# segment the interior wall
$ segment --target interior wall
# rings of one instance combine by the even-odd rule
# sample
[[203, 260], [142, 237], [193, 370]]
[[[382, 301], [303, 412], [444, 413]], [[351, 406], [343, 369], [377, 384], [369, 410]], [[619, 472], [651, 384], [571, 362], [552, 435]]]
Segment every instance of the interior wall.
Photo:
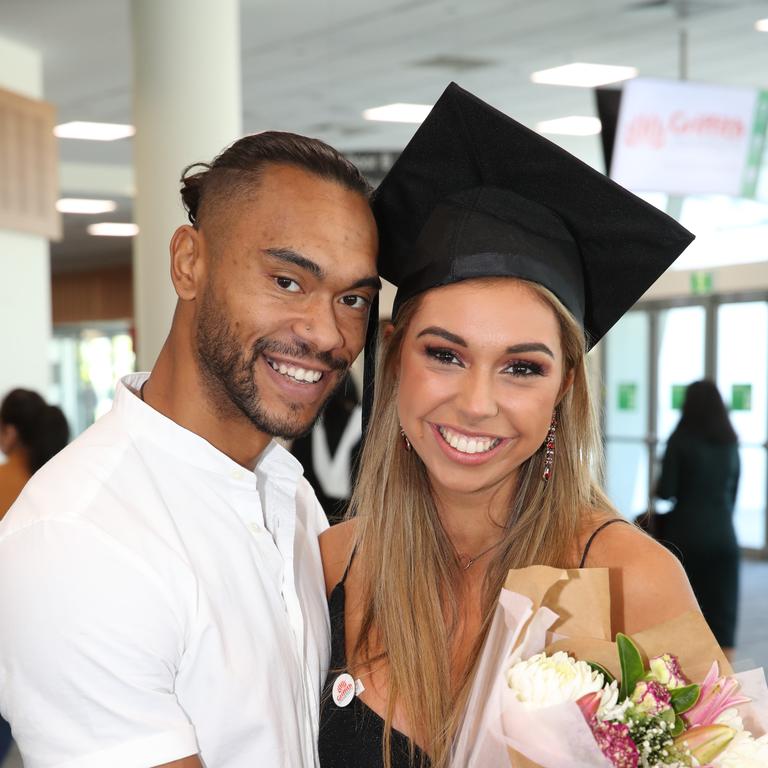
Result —
[[69, 323], [75, 323], [121, 319], [133, 319], [133, 295], [132, 270], [130, 265], [84, 271], [55, 274], [52, 279], [52, 316], [54, 325]]

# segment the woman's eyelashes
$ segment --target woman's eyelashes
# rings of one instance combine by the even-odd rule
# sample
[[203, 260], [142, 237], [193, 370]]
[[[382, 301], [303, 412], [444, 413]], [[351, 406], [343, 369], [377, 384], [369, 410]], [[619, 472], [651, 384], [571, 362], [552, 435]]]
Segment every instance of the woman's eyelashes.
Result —
[[[546, 372], [545, 366], [537, 362], [530, 360], [514, 360], [505, 364], [501, 370], [502, 373], [518, 377], [543, 376]], [[457, 352], [449, 348], [426, 346], [425, 351], [427, 357], [434, 360], [443, 365], [465, 367], [464, 361]]]
[[541, 376], [545, 374], [544, 366], [538, 363], [531, 361], [517, 360], [512, 362], [505, 368], [505, 372], [512, 374], [514, 376], [526, 377], [533, 376]]
[[463, 362], [459, 356], [452, 350], [448, 348], [426, 346], [425, 351], [427, 357], [433, 359], [442, 364], [447, 365], [458, 365], [463, 367]]

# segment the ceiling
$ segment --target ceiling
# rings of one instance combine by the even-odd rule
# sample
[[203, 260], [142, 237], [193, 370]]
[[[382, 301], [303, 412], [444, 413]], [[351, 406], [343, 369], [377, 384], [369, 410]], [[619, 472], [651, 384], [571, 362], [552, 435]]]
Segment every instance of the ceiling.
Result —
[[[637, 66], [641, 75], [674, 78], [681, 75], [681, 29], [685, 30], [688, 79], [768, 88], [768, 35], [754, 30], [754, 21], [768, 15], [768, 0], [413, 0], [241, 0], [241, 19], [244, 132], [281, 128], [319, 137], [345, 151], [398, 150], [404, 146], [416, 126], [365, 122], [360, 113], [366, 108], [398, 101], [432, 103], [451, 79], [530, 126], [541, 120], [574, 114], [595, 115], [592, 90], [531, 84], [532, 71], [577, 61]], [[60, 123], [74, 119], [131, 123], [131, 47], [128, 0], [0, 0], [0, 35], [42, 50], [44, 58], [44, 96], [56, 105]], [[107, 143], [59, 140], [64, 195], [76, 187], [80, 197], [100, 167], [121, 174], [125, 180], [116, 198], [120, 207], [110, 220], [131, 221], [131, 140]], [[97, 217], [65, 215], [63, 240], [51, 246], [54, 271], [120, 263], [130, 260], [130, 240], [86, 236], [85, 225]], [[590, 163], [600, 167], [599, 137], [551, 137]]]

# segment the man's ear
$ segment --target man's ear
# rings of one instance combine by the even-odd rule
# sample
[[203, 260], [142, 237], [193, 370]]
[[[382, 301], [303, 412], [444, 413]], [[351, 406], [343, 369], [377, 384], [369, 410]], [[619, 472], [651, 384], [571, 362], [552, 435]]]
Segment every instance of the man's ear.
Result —
[[572, 386], [575, 378], [575, 368], [569, 369], [564, 377], [557, 400], [556, 405], [558, 405], [569, 390]]
[[170, 242], [171, 278], [178, 297], [183, 300], [192, 300], [197, 297], [205, 269], [202, 253], [203, 243], [200, 231], [189, 225], [181, 225], [174, 233]]

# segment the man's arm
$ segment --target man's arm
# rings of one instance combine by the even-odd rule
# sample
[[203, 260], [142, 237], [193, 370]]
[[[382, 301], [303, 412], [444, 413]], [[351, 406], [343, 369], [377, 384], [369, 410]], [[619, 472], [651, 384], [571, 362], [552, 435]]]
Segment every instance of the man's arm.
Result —
[[200, 761], [196, 755], [188, 757], [158, 766], [154, 768], [202, 768]]
[[178, 587], [169, 587], [140, 557], [90, 524], [77, 520], [35, 522], [6, 535], [0, 543], [0, 706], [13, 731], [26, 767], [33, 768], [127, 764], [154, 766], [181, 761], [182, 768], [200, 768], [195, 730], [175, 695], [175, 677], [184, 650], [186, 593]]

